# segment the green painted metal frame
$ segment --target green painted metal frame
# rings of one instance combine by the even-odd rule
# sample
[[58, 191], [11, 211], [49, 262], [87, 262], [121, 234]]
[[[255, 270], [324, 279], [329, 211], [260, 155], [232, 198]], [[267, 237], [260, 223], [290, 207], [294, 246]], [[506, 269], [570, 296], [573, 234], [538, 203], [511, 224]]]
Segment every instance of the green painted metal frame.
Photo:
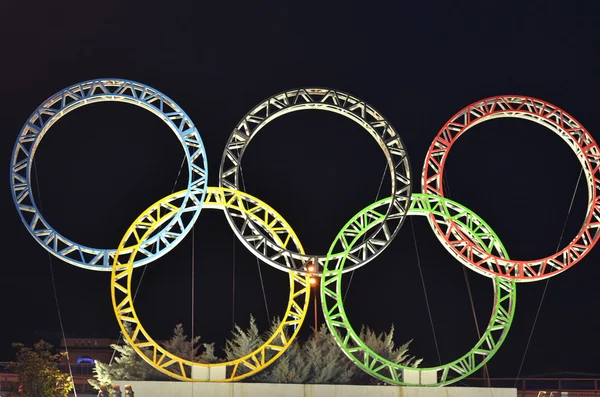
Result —
[[[444, 386], [458, 381], [472, 374], [483, 366], [499, 349], [506, 337], [514, 317], [516, 302], [516, 281], [496, 276], [493, 280], [494, 290], [494, 304], [493, 313], [487, 328], [475, 346], [463, 356], [449, 363], [429, 368], [418, 368], [396, 364], [382, 357], [370, 349], [359, 337], [350, 324], [343, 306], [342, 278], [344, 265], [354, 245], [365, 233], [381, 224], [385, 218], [385, 211], [378, 210], [388, 208], [391, 198], [386, 198], [370, 205], [354, 216], [339, 232], [329, 250], [323, 271], [321, 286], [321, 297], [324, 316], [328, 327], [340, 347], [351, 360], [367, 373], [385, 382], [398, 385]], [[501, 257], [509, 258], [496, 233], [476, 214], [458, 203], [439, 196], [423, 194], [413, 194], [408, 215], [430, 215], [445, 219], [448, 233], [460, 237], [462, 232], [468, 234], [480, 247]], [[333, 250], [341, 245], [344, 249], [344, 255], [340, 256]], [[346, 238], [350, 235], [355, 235], [351, 241]], [[380, 233], [385, 233], [385, 227]]]

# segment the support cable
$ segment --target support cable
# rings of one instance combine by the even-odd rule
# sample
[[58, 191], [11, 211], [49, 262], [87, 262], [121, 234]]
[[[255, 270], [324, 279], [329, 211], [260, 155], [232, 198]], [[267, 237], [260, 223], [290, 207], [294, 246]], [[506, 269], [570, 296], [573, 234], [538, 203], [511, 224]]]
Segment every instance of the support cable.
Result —
[[[50, 272], [53, 290], [54, 299], [58, 317], [61, 331], [62, 338], [66, 355], [67, 360], [67, 364], [71, 381], [73, 388], [73, 392], [75, 397], [77, 397], [77, 391], [75, 386], [71, 364], [65, 332], [59, 303], [54, 273], [52, 259], [52, 255], [48, 252], [47, 252], [49, 263]], [[36, 182], [36, 185], [40, 210], [41, 211], [43, 207], [42, 204], [41, 193], [39, 185], [39, 180], [35, 161], [33, 165]]]
[[[195, 320], [194, 316], [195, 306], [195, 228], [196, 227], [192, 226], [191, 234], [192, 240], [191, 265], [191, 333], [190, 346], [191, 350], [190, 355], [190, 360], [194, 362], [194, 328]], [[194, 397], [194, 389], [192, 386], [192, 397]]]
[[417, 265], [419, 270], [425, 299], [429, 318], [432, 330], [436, 350], [439, 362], [439, 365], [442, 365], [442, 362], [440, 353], [432, 315], [428, 298], [428, 296], [421, 266], [421, 263], [418, 246], [413, 222], [411, 216], [410, 220], [414, 243], [417, 260]]
[[195, 229], [193, 226], [191, 232], [192, 241], [191, 264], [191, 351], [191, 358], [193, 361], [194, 353], [194, 333], [195, 315], [194, 317], [195, 311]]
[[[537, 322], [544, 300], [547, 290], [549, 284], [550, 278], [547, 278], [540, 300], [534, 320], [523, 355], [516, 378], [514, 387], [516, 387], [519, 379], [530, 344]], [[565, 220], [556, 249], [557, 251], [560, 249], [568, 221], [576, 195], [581, 179], [583, 173], [583, 169], [581, 169], [577, 181], [571, 200]]]
[[[268, 323], [272, 322], [271, 321], [266, 294], [264, 284], [260, 263], [259, 259], [256, 256], [256, 262], [262, 290], [263, 298], [265, 306]], [[243, 173], [241, 163], [239, 166], [242, 188], [245, 192], [246, 190]]]
[[[143, 266], [143, 267], [139, 282], [138, 282], [137, 286], [133, 295], [132, 302], [135, 302], [135, 300], [139, 291], [140, 287], [148, 266]], [[171, 191], [172, 195], [175, 191], [176, 187], [184, 165], [186, 161], [186, 157], [184, 154], [181, 164]], [[109, 361], [109, 365], [111, 365], [114, 359], [116, 352], [113, 348], [113, 352]], [[117, 341], [117, 345], [122, 339], [122, 335], [120, 332]], [[192, 231], [193, 233], [193, 228]]]
[[[386, 174], [388, 169], [388, 165], [386, 164], [383, 172], [374, 202], [376, 202], [379, 198], [379, 197]], [[352, 282], [355, 271], [353, 270], [352, 270], [348, 284], [346, 288], [342, 302], [343, 303], [345, 303], [346, 298], [351, 284]], [[364, 243], [365, 240], [367, 236], [363, 234], [362, 242]]]
[[[469, 279], [468, 276], [468, 271], [466, 266], [462, 266], [463, 270], [463, 273], [468, 293], [473, 317], [476, 327], [477, 334], [478, 340], [481, 340], [481, 334], [477, 319], [476, 312]], [[483, 367], [484, 377], [486, 379], [489, 389], [491, 386], [491, 379], [486, 362]]]
[[[466, 266], [462, 266], [463, 274], [467, 289], [471, 308], [472, 313], [476, 329], [478, 340], [481, 340], [481, 333], [479, 325], [477, 319], [476, 312], [469, 279], [468, 275], [468, 271]], [[488, 387], [491, 387], [491, 379], [488, 367], [486, 362], [483, 367], [483, 373], [484, 377], [487, 381]], [[444, 179], [445, 189], [447, 193], [448, 199], [451, 195], [447, 176], [447, 173], [444, 173], [443, 177]]]
[[236, 238], [235, 233], [232, 237], [232, 330], [235, 329], [235, 276], [236, 278], [235, 271], [235, 262], [236, 264], [235, 255], [235, 248]]
[[[437, 354], [440, 365], [441, 365], [441, 357], [438, 344], [433, 320], [431, 312], [424, 280], [423, 273], [422, 273], [420, 257], [413, 223], [411, 218], [411, 226], [417, 259], [417, 263], [419, 270], [423, 287], [430, 322], [434, 339]], [[386, 163], [380, 182], [376, 196], [375, 201], [378, 201], [381, 190], [388, 168]], [[350, 279], [344, 295], [343, 302], [345, 302], [354, 274], [352, 270]], [[363, 240], [367, 236], [363, 236]]]

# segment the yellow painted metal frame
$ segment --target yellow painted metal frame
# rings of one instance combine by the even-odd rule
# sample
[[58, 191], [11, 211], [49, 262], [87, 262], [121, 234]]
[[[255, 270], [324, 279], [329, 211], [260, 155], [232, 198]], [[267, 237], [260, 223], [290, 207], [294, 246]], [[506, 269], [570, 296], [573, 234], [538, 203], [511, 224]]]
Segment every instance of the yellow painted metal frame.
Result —
[[[159, 371], [179, 380], [192, 381], [217, 381], [224, 382], [240, 380], [263, 370], [281, 355], [289, 346], [299, 331], [307, 312], [310, 292], [310, 276], [289, 272], [290, 282], [290, 290], [289, 301], [285, 315], [278, 329], [264, 344], [248, 355], [231, 361], [213, 364], [200, 363], [183, 359], [169, 352], [152, 339], [139, 320], [133, 304], [132, 283], [133, 263], [142, 243], [150, 236], [158, 232], [163, 225], [176, 214], [179, 209], [177, 203], [186, 195], [184, 190], [163, 198], [144, 211], [129, 228], [118, 247], [111, 274], [111, 294], [114, 311], [125, 339], [146, 362]], [[295, 233], [283, 218], [268, 205], [246, 193], [226, 188], [209, 187], [202, 208], [233, 209], [238, 210], [241, 217], [251, 217], [253, 222], [262, 227], [280, 245], [285, 248], [290, 242], [296, 246], [297, 252], [305, 253]], [[168, 235], [158, 243], [169, 244]], [[286, 333], [291, 327], [291, 337]], [[130, 329], [125, 328], [125, 324], [130, 324]]]

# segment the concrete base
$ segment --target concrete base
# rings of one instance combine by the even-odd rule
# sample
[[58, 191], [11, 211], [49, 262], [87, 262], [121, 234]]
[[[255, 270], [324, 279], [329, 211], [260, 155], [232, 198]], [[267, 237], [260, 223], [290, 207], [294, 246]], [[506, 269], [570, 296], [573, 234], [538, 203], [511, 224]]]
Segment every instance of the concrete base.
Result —
[[119, 384], [123, 391], [125, 384], [131, 384], [136, 397], [195, 397], [199, 396], [222, 397], [481, 397], [517, 397], [517, 389], [499, 388], [483, 388], [449, 387], [438, 388], [424, 387], [367, 386], [339, 385], [271, 384], [251, 383], [206, 383], [172, 382], [120, 381], [114, 383]]

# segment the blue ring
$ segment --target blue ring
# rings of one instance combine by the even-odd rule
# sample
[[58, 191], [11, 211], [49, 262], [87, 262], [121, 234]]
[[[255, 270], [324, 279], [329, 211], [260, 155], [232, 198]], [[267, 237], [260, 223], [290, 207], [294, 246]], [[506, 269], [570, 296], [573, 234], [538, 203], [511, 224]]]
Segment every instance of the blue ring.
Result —
[[[21, 219], [35, 240], [51, 253], [69, 264], [91, 270], [104, 271], [112, 271], [112, 262], [116, 249], [101, 249], [85, 246], [74, 242], [55, 231], [43, 217], [34, 200], [31, 188], [31, 167], [34, 155], [41, 140], [45, 134], [57, 120], [76, 108], [93, 103], [111, 101], [130, 103], [141, 107], [159, 116], [176, 134], [184, 149], [188, 166], [188, 177], [187, 192], [177, 213], [165, 228], [142, 244], [134, 264], [136, 268], [159, 258], [177, 245], [189, 232], [199, 215], [207, 190], [207, 158], [203, 142], [198, 131], [187, 114], [172, 100], [160, 92], [146, 85], [129, 80], [104, 78], [82, 82], [61, 90], [49, 98], [33, 112], [21, 130], [12, 152], [10, 172], [10, 181], [12, 197]], [[182, 220], [182, 213], [194, 212], [188, 220]]]

